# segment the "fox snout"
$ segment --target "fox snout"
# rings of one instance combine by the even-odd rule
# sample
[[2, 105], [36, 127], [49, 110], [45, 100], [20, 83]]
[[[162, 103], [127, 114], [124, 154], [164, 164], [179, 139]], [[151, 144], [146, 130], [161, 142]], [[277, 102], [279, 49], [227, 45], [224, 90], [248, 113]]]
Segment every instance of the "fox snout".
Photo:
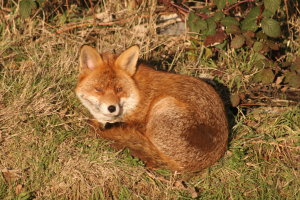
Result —
[[102, 108], [99, 110], [102, 110], [103, 114], [109, 116], [119, 116], [121, 113], [121, 108], [119, 104], [109, 104], [103, 103], [100, 107]]
[[121, 109], [120, 100], [116, 94], [112, 91], [107, 91], [103, 94], [102, 95], [100, 99], [99, 97], [99, 102], [101, 105], [101, 109], [100, 109], [104, 115], [111, 116], [116, 116], [120, 115], [122, 110]]
[[78, 92], [77, 94], [81, 101], [98, 120], [104, 122], [114, 122], [119, 121], [122, 116], [122, 105], [120, 105], [119, 99], [115, 97], [111, 94], [107, 94], [99, 96], [98, 95], [94, 95], [83, 93]]

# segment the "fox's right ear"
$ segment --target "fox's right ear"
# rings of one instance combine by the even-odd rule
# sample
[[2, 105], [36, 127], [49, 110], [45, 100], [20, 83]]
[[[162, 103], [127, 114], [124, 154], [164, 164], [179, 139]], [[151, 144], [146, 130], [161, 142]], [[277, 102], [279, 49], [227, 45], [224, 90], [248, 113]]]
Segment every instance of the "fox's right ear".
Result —
[[80, 71], [82, 71], [86, 69], [93, 70], [98, 67], [102, 65], [103, 63], [103, 61], [100, 55], [96, 49], [87, 45], [83, 45], [81, 48], [80, 53]]

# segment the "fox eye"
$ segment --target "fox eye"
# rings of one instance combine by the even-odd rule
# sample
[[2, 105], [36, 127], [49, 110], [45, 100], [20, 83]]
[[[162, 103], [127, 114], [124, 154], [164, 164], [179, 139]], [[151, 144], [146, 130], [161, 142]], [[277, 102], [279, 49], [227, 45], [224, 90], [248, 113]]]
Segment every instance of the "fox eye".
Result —
[[100, 88], [98, 87], [94, 89], [98, 92], [102, 92], [104, 91]]
[[121, 87], [117, 87], [116, 90], [117, 94], [118, 93], [122, 92], [123, 89]]

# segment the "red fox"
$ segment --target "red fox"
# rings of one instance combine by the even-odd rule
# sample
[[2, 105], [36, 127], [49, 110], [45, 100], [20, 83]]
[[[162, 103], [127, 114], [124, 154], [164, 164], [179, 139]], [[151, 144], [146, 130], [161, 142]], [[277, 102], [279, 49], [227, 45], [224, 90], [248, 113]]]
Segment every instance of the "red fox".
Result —
[[[100, 136], [113, 141], [113, 145], [117, 148], [129, 148], [132, 155], [142, 159], [149, 168], [164, 168], [176, 171], [189, 172], [199, 171], [210, 166], [223, 156], [227, 146], [228, 132], [227, 119], [223, 103], [219, 96], [212, 86], [201, 80], [188, 76], [157, 71], [143, 64], [138, 64], [139, 46], [133, 46], [119, 55], [107, 53], [100, 54], [92, 47], [85, 45], [81, 48], [80, 57], [80, 72], [79, 79], [76, 89], [76, 94], [82, 103], [90, 112], [97, 122]], [[114, 123], [119, 124], [105, 129], [105, 125]]]

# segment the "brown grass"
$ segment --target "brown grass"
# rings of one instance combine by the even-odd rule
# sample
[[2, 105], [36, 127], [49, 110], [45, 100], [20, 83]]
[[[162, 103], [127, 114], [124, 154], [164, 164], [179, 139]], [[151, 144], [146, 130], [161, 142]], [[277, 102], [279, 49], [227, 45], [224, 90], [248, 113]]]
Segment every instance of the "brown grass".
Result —
[[[246, 113], [242, 107], [238, 107], [238, 112], [232, 132], [232, 139], [225, 157], [214, 166], [196, 175], [181, 175], [164, 170], [148, 171], [139, 160], [130, 156], [127, 151], [117, 152], [109, 148], [108, 142], [95, 137], [87, 122], [89, 115], [76, 98], [74, 92], [78, 71], [78, 51], [81, 45], [87, 43], [97, 47], [101, 51], [121, 51], [134, 44], [140, 45], [143, 59], [161, 64], [156, 68], [202, 77], [215, 77], [215, 73], [211, 73], [212, 68], [223, 72], [222, 81], [228, 87], [236, 71], [243, 72], [247, 66], [240, 63], [232, 63], [239, 60], [238, 55], [230, 54], [233, 58], [219, 63], [202, 57], [190, 58], [185, 49], [190, 43], [189, 38], [184, 34], [174, 37], [157, 34], [154, 28], [157, 17], [155, 1], [148, 3], [143, 2], [139, 9], [128, 12], [126, 5], [112, 1], [105, 1], [105, 6], [96, 12], [106, 11], [115, 14], [118, 19], [134, 18], [126, 23], [118, 23], [108, 26], [85, 26], [56, 33], [70, 25], [58, 23], [60, 15], [50, 25], [37, 16], [33, 19], [21, 20], [15, 12], [4, 13], [6, 21], [0, 43], [0, 167], [2, 174], [0, 178], [0, 199], [34, 198], [39, 199], [190, 199], [194, 197], [201, 199], [294, 199], [300, 198], [299, 183], [299, 159], [300, 105], [281, 108], [268, 107], [248, 108]], [[87, 19], [77, 16], [70, 11], [70, 15], [75, 24], [85, 23]], [[300, 56], [299, 37], [292, 44], [296, 54]], [[242, 82], [247, 83], [249, 77], [241, 76]], [[298, 23], [299, 19], [291, 21], [291, 25]]]

